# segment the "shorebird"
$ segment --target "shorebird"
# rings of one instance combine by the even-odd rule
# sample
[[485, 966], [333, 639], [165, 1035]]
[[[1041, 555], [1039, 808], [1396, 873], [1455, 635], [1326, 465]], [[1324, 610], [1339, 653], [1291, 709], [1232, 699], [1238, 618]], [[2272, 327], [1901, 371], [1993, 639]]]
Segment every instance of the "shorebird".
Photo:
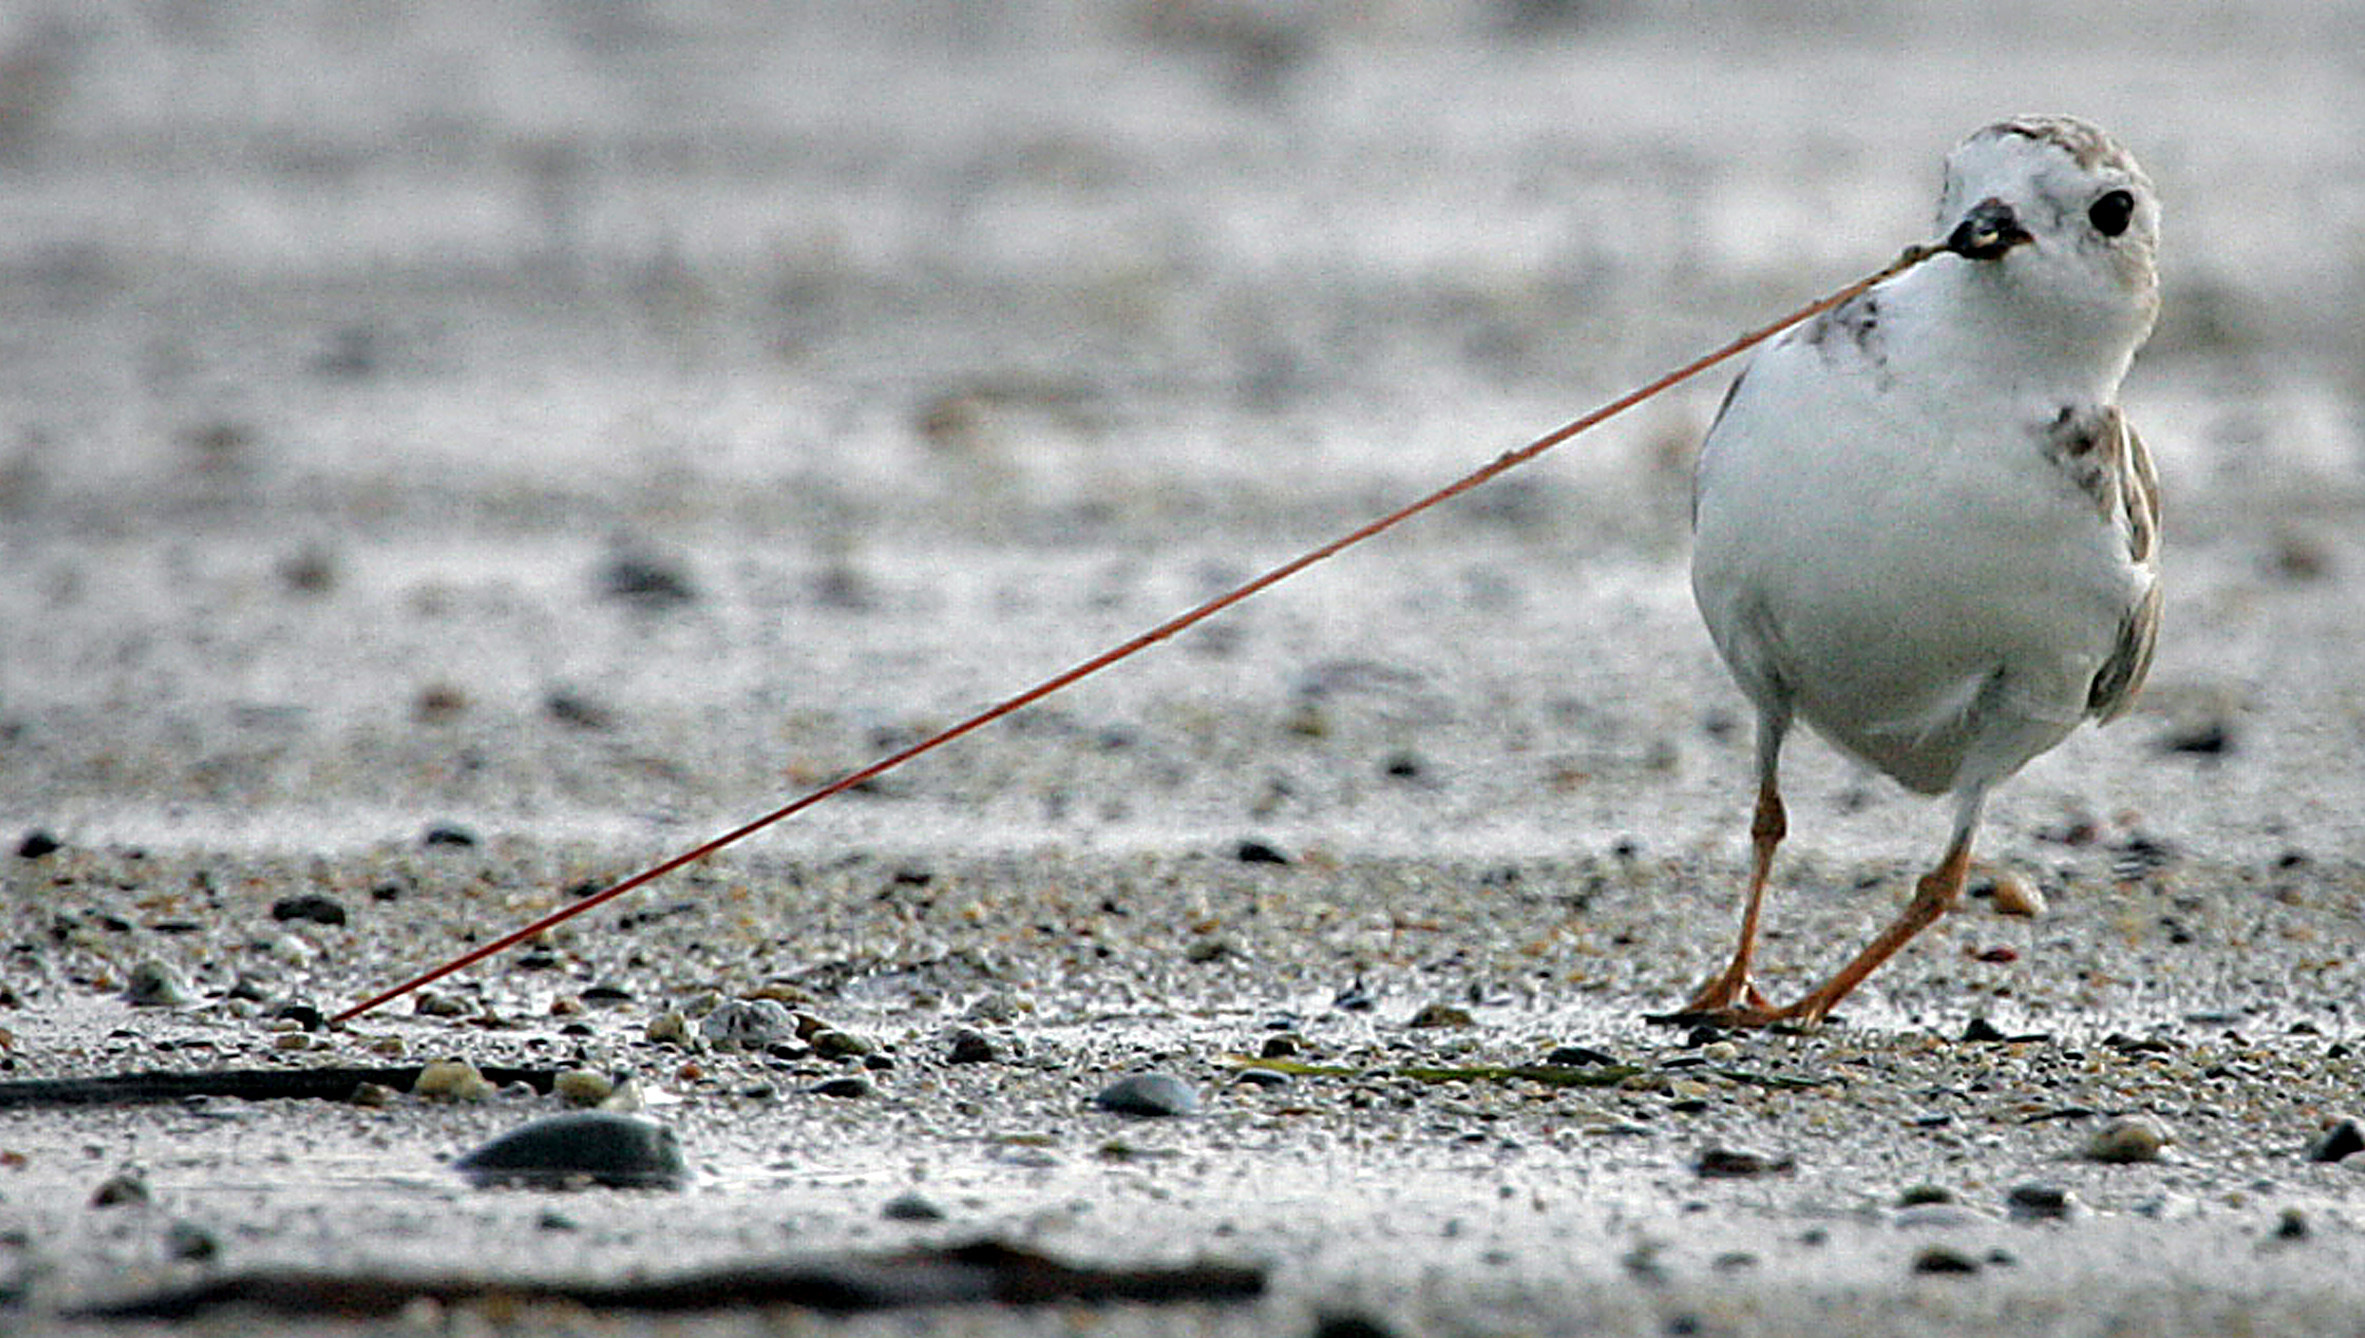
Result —
[[[2158, 205], [2151, 183], [2129, 154], [2099, 127], [2069, 116], [2025, 116], [1978, 129], [1948, 155], [1938, 217], [1943, 251], [1765, 345], [1735, 381], [1701, 448], [1695, 481], [1693, 591], [1715, 646], [1756, 713], [1756, 793], [1750, 873], [1734, 956], [1670, 1017], [1743, 1026], [1820, 1023], [1841, 999], [1959, 900], [1975, 834], [1990, 790], [2090, 718], [2107, 723], [2127, 711], [2152, 662], [2160, 611], [2156, 477], [2147, 452], [2117, 407], [2118, 387], [2156, 318]], [[1916, 792], [1953, 797], [1952, 837], [1899, 916], [1822, 984], [1786, 1006], [1771, 1002], [1752, 979], [1759, 924], [1772, 862], [1787, 825], [1777, 777], [1783, 743], [1797, 721]]]

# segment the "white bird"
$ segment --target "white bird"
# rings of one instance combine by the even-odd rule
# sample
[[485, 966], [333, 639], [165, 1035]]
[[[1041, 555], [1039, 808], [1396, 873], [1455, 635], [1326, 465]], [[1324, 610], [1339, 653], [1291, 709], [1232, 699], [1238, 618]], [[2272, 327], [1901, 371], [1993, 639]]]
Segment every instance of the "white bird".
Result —
[[[1943, 252], [1766, 345], [1735, 382], [1701, 449], [1695, 482], [1693, 592], [1717, 649], [1757, 713], [1754, 857], [1735, 955], [1672, 1016], [1734, 1025], [1815, 1024], [1874, 970], [1955, 904], [1966, 880], [1973, 837], [1990, 790], [2091, 717], [2106, 722], [2126, 712], [2151, 663], [2159, 618], [2156, 480], [2148, 454], [2117, 408], [2118, 387], [2156, 318], [2158, 203], [2148, 177], [2108, 134], [2081, 119], [2048, 116], [2007, 119], [1974, 132], [1948, 155], [1939, 218]], [[1781, 747], [1795, 720], [1916, 792], [1954, 797], [1952, 838], [1899, 917], [1823, 984], [1787, 1006], [1772, 1005], [1751, 978], [1769, 866], [1787, 827], [1777, 779]]]

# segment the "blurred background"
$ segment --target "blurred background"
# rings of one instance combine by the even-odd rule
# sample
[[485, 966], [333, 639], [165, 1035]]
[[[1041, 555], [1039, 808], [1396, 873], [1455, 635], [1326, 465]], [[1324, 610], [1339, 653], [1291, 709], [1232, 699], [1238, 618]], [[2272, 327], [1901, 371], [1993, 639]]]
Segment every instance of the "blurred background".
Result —
[[[2365, 9], [2338, 0], [1885, 6], [1497, 0], [1039, 0], [1011, 3], [19, 3], [0, 13], [0, 827], [79, 840], [374, 842], [447, 818], [483, 829], [666, 841], [746, 815], [1281, 560], [1885, 260], [1928, 232], [1942, 153], [1976, 125], [2019, 111], [2072, 111], [2105, 123], [2146, 163], [2166, 202], [2166, 314], [2127, 397], [2166, 474], [2175, 598], [2153, 704], [2098, 760], [2108, 784], [2040, 783], [2010, 825], [2187, 791], [2202, 766], [2264, 844], [2270, 806], [2352, 833], [2354, 548], [2365, 415]], [[1737, 840], [1747, 732], [1682, 587], [1689, 456], [1727, 377], [1721, 372], [1033, 717], [1007, 737], [815, 819], [848, 840], [1163, 839], [1172, 831], [1291, 830], [1366, 841]], [[1890, 800], [1831, 768], [1832, 806], [1881, 836]], [[2183, 768], [2150, 790], [2123, 774], [2154, 755]]]

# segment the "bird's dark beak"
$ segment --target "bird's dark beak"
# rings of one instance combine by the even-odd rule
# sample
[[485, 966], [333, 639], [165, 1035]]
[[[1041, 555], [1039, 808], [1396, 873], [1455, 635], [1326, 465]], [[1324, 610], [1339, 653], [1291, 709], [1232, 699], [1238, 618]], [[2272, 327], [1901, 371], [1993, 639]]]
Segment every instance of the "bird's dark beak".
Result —
[[1987, 261], [1998, 260], [2016, 246], [2033, 240], [2031, 234], [2021, 227], [2012, 208], [2001, 200], [1990, 197], [1972, 208], [1947, 238], [1946, 249], [1969, 259]]

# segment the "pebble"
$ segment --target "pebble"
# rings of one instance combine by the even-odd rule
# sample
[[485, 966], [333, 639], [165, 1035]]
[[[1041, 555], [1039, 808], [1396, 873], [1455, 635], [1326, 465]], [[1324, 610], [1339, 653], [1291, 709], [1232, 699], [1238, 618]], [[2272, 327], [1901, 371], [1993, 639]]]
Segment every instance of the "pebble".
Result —
[[383, 1108], [391, 1105], [399, 1098], [399, 1093], [392, 1087], [377, 1082], [359, 1082], [347, 1099], [350, 1104], [372, 1108]]
[[1614, 1066], [1620, 1062], [1617, 1057], [1607, 1052], [1583, 1045], [1562, 1045], [1548, 1053], [1545, 1061], [1548, 1065], [1568, 1067], [1603, 1067]]
[[947, 1061], [958, 1064], [993, 1063], [1000, 1058], [994, 1043], [986, 1035], [971, 1029], [961, 1029], [954, 1034]]
[[1413, 1028], [1467, 1028], [1475, 1025], [1474, 1019], [1468, 1010], [1449, 1003], [1433, 1002], [1421, 1008], [1408, 1019], [1407, 1026]]
[[882, 1215], [889, 1220], [913, 1222], [942, 1221], [946, 1216], [944, 1210], [918, 1190], [908, 1190], [888, 1200], [881, 1208]]
[[553, 1080], [553, 1092], [570, 1106], [581, 1108], [596, 1108], [609, 1099], [615, 1089], [614, 1081], [606, 1075], [588, 1069], [571, 1069], [558, 1073]]
[[152, 1195], [143, 1171], [136, 1167], [125, 1167], [104, 1180], [94, 1189], [90, 1202], [92, 1207], [102, 1208], [127, 1205], [145, 1204], [151, 1201]]
[[2095, 1132], [2085, 1145], [2082, 1154], [2086, 1160], [2110, 1164], [2126, 1164], [2159, 1161], [2168, 1138], [2158, 1126], [2145, 1119], [2130, 1117], [2113, 1120]]
[[291, 1022], [306, 1031], [320, 1031], [327, 1027], [327, 1017], [315, 1006], [304, 1003], [289, 1003], [277, 1008], [271, 1016], [276, 1020]]
[[317, 894], [304, 894], [280, 898], [271, 906], [271, 917], [277, 921], [306, 921], [328, 926], [344, 926], [347, 922], [347, 914], [342, 904], [332, 898]]
[[210, 1231], [193, 1223], [177, 1220], [166, 1229], [164, 1245], [167, 1255], [176, 1260], [194, 1262], [209, 1260], [217, 1256], [220, 1248], [218, 1240]]
[[415, 996], [413, 1011], [416, 1015], [428, 1017], [463, 1017], [470, 1011], [468, 1003], [454, 996], [434, 991], [422, 990]]
[[805, 1089], [809, 1094], [842, 1098], [860, 1098], [874, 1095], [877, 1089], [867, 1079], [851, 1076], [840, 1076], [820, 1081]]
[[2310, 1145], [2307, 1151], [2308, 1159], [2317, 1162], [2338, 1162], [2365, 1149], [2365, 1129], [2355, 1117], [2342, 1117], [2326, 1128], [2323, 1134]]
[[659, 608], [692, 603], [699, 597], [695, 584], [681, 564], [666, 557], [650, 553], [623, 551], [612, 554], [597, 578], [598, 588], [602, 594], [647, 608]]
[[587, 1109], [545, 1116], [504, 1132], [456, 1160], [454, 1166], [478, 1186], [517, 1184], [539, 1187], [559, 1187], [584, 1182], [619, 1188], [679, 1188], [688, 1174], [674, 1131], [645, 1117]]
[[170, 965], [154, 960], [143, 960], [132, 967], [124, 993], [126, 999], [134, 1006], [151, 1007], [170, 1007], [183, 1005], [192, 1001], [193, 995], [180, 975]]
[[2034, 885], [2014, 875], [1999, 873], [1992, 879], [1991, 906], [1997, 914], [2011, 917], [2034, 918], [2042, 915], [2047, 908], [2045, 897]]
[[782, 1003], [769, 999], [743, 1000], [733, 999], [719, 1004], [700, 1021], [699, 1034], [708, 1043], [724, 1049], [760, 1050], [772, 1045], [790, 1043], [799, 1040], [795, 1014]]
[[1912, 1271], [1919, 1274], [1965, 1275], [1977, 1273], [1981, 1266], [1976, 1258], [1958, 1249], [1944, 1245], [1930, 1245], [1917, 1252], [1912, 1263]]
[[2042, 1182], [2030, 1182], [2014, 1186], [2006, 1193], [2006, 1208], [2011, 1217], [2020, 1220], [2049, 1220], [2066, 1219], [2077, 1211], [2078, 1205], [2074, 1195], [2066, 1187]]
[[824, 1027], [812, 1032], [806, 1040], [816, 1054], [825, 1058], [854, 1058], [872, 1056], [877, 1050], [876, 1044], [866, 1037], [832, 1027]]
[[1274, 1088], [1285, 1086], [1292, 1081], [1290, 1075], [1276, 1069], [1252, 1066], [1239, 1069], [1235, 1075], [1235, 1081], [1257, 1087]]
[[1397, 1338], [1397, 1331], [1381, 1321], [1359, 1313], [1345, 1312], [1341, 1313], [1324, 1313], [1318, 1316], [1311, 1331], [1312, 1338]]
[[423, 1098], [462, 1102], [474, 1102], [486, 1100], [494, 1094], [495, 1088], [473, 1065], [462, 1059], [432, 1061], [424, 1065], [414, 1083], [413, 1094]]
[[1200, 1103], [1196, 1090], [1170, 1073], [1149, 1072], [1123, 1078], [1101, 1089], [1093, 1099], [1097, 1107], [1114, 1113], [1145, 1117], [1167, 1117], [1188, 1115], [1197, 1112]]
[[16, 853], [20, 859], [31, 860], [42, 859], [63, 849], [63, 843], [51, 833], [42, 829], [33, 829], [25, 834], [19, 842]]
[[1792, 1172], [1796, 1165], [1795, 1158], [1789, 1155], [1773, 1156], [1719, 1145], [1710, 1147], [1701, 1152], [1694, 1165], [1695, 1172], [1703, 1178], [1739, 1178]]
[[659, 1014], [650, 1021], [644, 1033], [647, 1040], [654, 1043], [687, 1046], [691, 1039], [686, 1017], [679, 1010], [668, 1010]]

